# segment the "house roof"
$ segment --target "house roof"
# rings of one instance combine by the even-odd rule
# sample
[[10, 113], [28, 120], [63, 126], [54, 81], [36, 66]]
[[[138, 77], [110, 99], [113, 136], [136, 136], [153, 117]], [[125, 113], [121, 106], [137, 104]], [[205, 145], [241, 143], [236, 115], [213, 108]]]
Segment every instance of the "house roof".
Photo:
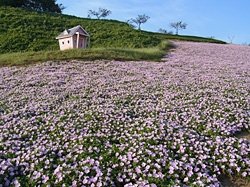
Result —
[[79, 34], [89, 37], [91, 36], [79, 25], [77, 26], [76, 26], [70, 29], [65, 29], [61, 34], [56, 37], [56, 39], [58, 39], [62, 38], [71, 37], [75, 34], [76, 34], [76, 33], [79, 29], [80, 28], [87, 34], [83, 34], [81, 33]]

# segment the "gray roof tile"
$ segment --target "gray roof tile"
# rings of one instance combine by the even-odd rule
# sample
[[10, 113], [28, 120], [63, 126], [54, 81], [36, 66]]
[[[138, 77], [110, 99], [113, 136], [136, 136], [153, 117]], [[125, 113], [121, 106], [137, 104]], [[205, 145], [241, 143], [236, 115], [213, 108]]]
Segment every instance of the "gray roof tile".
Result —
[[88, 37], [90, 37], [90, 35], [79, 25], [77, 26], [76, 26], [70, 29], [65, 29], [61, 34], [56, 37], [56, 39], [62, 38], [69, 37], [73, 36], [79, 28], [81, 28], [85, 31], [83, 32], [86, 32]]

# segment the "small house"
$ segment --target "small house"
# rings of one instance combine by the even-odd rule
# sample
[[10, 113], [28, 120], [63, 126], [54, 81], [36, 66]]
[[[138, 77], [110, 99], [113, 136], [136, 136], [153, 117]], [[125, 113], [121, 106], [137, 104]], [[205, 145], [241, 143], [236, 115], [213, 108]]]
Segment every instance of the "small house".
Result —
[[84, 49], [88, 46], [89, 49], [90, 45], [90, 35], [79, 25], [70, 29], [65, 29], [60, 35], [55, 38], [59, 40], [60, 51], [61, 50], [71, 49], [75, 48], [80, 49]]

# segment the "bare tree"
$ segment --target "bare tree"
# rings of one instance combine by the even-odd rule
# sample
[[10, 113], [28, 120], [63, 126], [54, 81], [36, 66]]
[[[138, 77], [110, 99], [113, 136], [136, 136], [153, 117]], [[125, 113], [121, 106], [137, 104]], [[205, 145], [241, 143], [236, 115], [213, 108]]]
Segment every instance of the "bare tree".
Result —
[[136, 24], [135, 26], [132, 21], [130, 20], [132, 19], [130, 19], [125, 22], [131, 27], [135, 29], [136, 28]]
[[91, 16], [94, 16], [98, 19], [102, 18], [103, 16], [103, 18], [106, 17], [112, 13], [110, 10], [106, 9], [100, 7], [98, 11], [90, 10], [88, 12], [88, 17], [91, 18]]
[[178, 31], [181, 29], [186, 29], [187, 25], [186, 23], [182, 23], [182, 21], [178, 21], [180, 22], [172, 23], [170, 25], [171, 27], [175, 29], [176, 29], [176, 35], [178, 35]]
[[160, 28], [159, 31], [160, 33], [167, 34], [167, 30], [165, 29]]
[[228, 38], [231, 44], [232, 42], [233, 44], [233, 41], [235, 37], [236, 36], [228, 36]]
[[144, 14], [143, 15], [139, 15], [135, 18], [132, 18], [126, 22], [131, 26], [134, 27], [136, 27], [132, 24], [136, 24], [137, 25], [139, 30], [141, 30], [141, 24], [148, 22], [147, 21], [150, 17]]
[[250, 44], [246, 43], [248, 42], [243, 42], [242, 45], [249, 46], [250, 46]]
[[173, 31], [168, 31], [165, 29], [160, 28], [158, 31], [160, 33], [171, 35], [173, 34]]

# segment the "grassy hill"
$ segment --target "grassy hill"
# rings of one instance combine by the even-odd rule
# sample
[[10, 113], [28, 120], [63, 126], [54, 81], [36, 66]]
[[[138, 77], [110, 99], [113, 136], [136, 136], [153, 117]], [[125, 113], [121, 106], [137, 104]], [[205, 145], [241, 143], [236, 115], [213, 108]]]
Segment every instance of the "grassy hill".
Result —
[[114, 20], [98, 20], [85, 18], [81, 18], [60, 14], [44, 12], [39, 12], [25, 9], [6, 7], [8, 8], [0, 7], [0, 53], [4, 53], [22, 51], [29, 51], [52, 50], [59, 49], [58, 42], [55, 38], [57, 36], [66, 28], [71, 28], [77, 25], [81, 25], [91, 36], [91, 47], [125, 47], [136, 48], [156, 46], [161, 41], [159, 38], [155, 37], [150, 34], [133, 29], [126, 23]]
[[100, 20], [84, 18], [54, 13], [42, 12], [19, 8], [5, 7], [0, 7], [0, 54], [13, 52], [30, 51], [53, 50], [58, 50], [59, 48], [58, 41], [54, 38], [61, 33], [64, 29], [73, 27], [80, 24], [91, 36], [91, 47], [96, 48], [100, 47], [123, 48], [143, 48], [154, 47], [161, 43], [162, 39], [174, 39], [210, 42], [223, 43], [222, 41], [198, 37], [182, 36], [173, 36], [164, 34], [142, 31], [137, 30], [132, 28], [126, 23], [114, 20]]

